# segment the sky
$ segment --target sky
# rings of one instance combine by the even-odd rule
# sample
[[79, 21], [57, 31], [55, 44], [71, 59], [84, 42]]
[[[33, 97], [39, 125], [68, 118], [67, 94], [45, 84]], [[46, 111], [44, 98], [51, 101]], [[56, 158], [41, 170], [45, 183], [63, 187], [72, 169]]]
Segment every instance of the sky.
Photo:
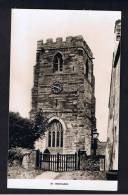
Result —
[[115, 42], [115, 38], [114, 31], [115, 21], [121, 18], [121, 12], [117, 11], [97, 11], [75, 10], [44, 10], [12, 9], [11, 24], [11, 48], [10, 71], [10, 111], [19, 112], [21, 116], [29, 118], [29, 112], [31, 109], [31, 90], [33, 86], [33, 67], [36, 63], [36, 59], [37, 41], [42, 40], [45, 42], [47, 38], [53, 38], [54, 42], [57, 37], [63, 37], [64, 41], [67, 36], [73, 36], [82, 35], [92, 51], [95, 59], [93, 60], [94, 66], [95, 86], [96, 108], [97, 129], [99, 133], [99, 139], [102, 141], [106, 141], [107, 132], [108, 116], [108, 106], [109, 94], [110, 82], [112, 63], [112, 55], [114, 50]]

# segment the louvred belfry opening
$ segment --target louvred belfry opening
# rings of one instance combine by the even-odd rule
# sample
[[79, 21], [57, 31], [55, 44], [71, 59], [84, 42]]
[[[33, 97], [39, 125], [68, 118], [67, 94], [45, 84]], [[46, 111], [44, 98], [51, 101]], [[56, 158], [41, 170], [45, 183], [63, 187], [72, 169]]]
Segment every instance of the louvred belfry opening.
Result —
[[63, 61], [62, 54], [61, 53], [57, 53], [54, 57], [53, 62], [53, 72], [62, 72], [63, 70]]

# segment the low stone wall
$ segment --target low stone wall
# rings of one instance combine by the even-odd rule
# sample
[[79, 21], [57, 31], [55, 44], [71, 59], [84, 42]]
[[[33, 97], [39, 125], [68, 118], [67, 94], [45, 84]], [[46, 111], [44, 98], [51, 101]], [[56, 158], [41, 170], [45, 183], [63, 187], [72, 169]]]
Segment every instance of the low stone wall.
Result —
[[92, 158], [88, 158], [85, 162], [84, 167], [83, 165], [84, 170], [98, 171], [100, 171], [100, 160], [98, 159]]
[[87, 156], [87, 155], [85, 151], [84, 151], [80, 153], [79, 156], [80, 157], [79, 160], [80, 166], [80, 170], [100, 171], [104, 171], [105, 169], [105, 157], [103, 155], [91, 156], [93, 155]]
[[23, 158], [25, 154], [30, 153], [31, 153], [32, 150], [31, 149], [27, 149], [19, 147], [13, 147], [15, 148], [10, 148], [8, 151], [8, 161], [10, 166], [16, 165], [17, 166], [21, 166], [22, 164]]
[[8, 163], [10, 167], [17, 166], [18, 166], [25, 169], [34, 169], [36, 166], [36, 154], [37, 152], [35, 150], [18, 147], [13, 148], [9, 149], [8, 154]]
[[24, 154], [22, 162], [22, 167], [26, 169], [34, 169], [36, 166], [36, 151], [34, 150], [30, 152]]

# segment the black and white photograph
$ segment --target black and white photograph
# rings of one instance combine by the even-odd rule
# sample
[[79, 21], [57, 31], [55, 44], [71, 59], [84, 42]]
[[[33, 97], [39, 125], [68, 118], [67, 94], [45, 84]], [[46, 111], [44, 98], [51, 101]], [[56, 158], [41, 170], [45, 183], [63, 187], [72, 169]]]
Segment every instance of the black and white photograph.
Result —
[[118, 191], [118, 172], [119, 146], [119, 129], [120, 87], [120, 49], [121, 27], [121, 11], [63, 10], [31, 9], [11, 9], [11, 28], [10, 81], [9, 104], [9, 134], [8, 157], [8, 188], [47, 189], [91, 190]]

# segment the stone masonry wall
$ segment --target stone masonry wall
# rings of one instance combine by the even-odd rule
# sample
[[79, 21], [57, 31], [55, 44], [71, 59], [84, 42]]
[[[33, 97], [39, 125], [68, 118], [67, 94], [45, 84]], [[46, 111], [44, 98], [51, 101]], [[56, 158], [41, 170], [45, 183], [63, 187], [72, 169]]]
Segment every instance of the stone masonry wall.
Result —
[[[74, 37], [67, 37], [65, 42], [61, 38], [57, 38], [55, 43], [52, 39], [48, 39], [46, 43], [43, 43], [43, 41], [38, 41], [37, 50], [37, 62], [34, 68], [34, 85], [32, 91], [32, 109], [30, 113], [31, 120], [33, 120], [36, 113], [41, 107], [46, 118], [49, 119], [53, 117], [57, 117], [63, 121], [65, 128], [63, 128], [64, 137], [63, 140], [63, 147], [62, 151], [58, 150], [58, 148], [48, 148], [52, 153], [55, 153], [59, 151], [62, 153], [73, 153], [79, 149], [86, 150], [89, 155], [91, 152], [91, 141], [92, 127], [95, 128], [95, 98], [94, 94], [95, 82], [93, 71], [92, 53], [90, 49], [84, 40], [82, 36], [78, 36]], [[53, 72], [53, 60], [58, 51], [63, 55], [63, 72]], [[56, 81], [61, 82], [63, 86], [63, 90], [58, 94], [54, 94], [51, 89], [52, 84]], [[47, 144], [48, 137], [46, 132], [46, 146], [48, 147]], [[88, 76], [87, 73], [87, 62], [88, 64]], [[42, 144], [41, 140], [39, 146], [43, 145]]]

